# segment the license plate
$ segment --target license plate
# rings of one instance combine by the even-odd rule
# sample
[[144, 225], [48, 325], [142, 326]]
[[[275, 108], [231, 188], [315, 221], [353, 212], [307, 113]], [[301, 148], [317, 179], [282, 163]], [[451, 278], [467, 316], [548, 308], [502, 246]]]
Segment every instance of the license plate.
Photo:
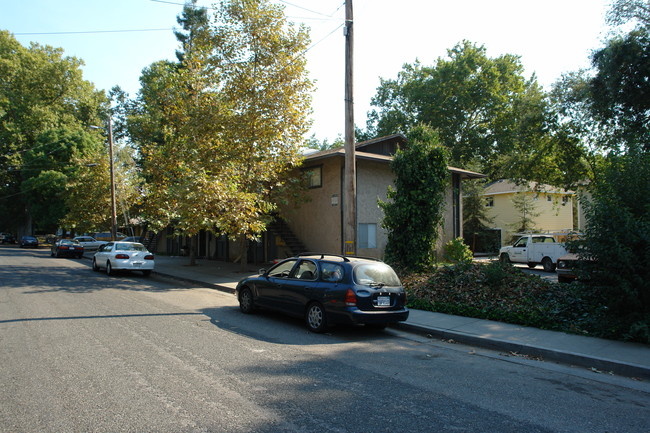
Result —
[[142, 266], [143, 264], [143, 262], [133, 262], [133, 266], [136, 267]]
[[377, 299], [377, 306], [390, 306], [390, 296], [378, 296]]

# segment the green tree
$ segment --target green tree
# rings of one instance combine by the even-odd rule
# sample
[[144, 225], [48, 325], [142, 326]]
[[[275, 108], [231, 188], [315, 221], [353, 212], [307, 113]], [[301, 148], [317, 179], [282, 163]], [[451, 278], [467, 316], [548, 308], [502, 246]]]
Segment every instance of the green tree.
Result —
[[627, 23], [631, 21], [635, 21], [641, 26], [648, 28], [650, 28], [650, 1], [646, 0], [615, 0], [612, 4], [607, 16], [608, 23], [613, 26], [619, 26]]
[[417, 62], [411, 65], [406, 64], [396, 80], [383, 79], [372, 102], [378, 109], [369, 114], [368, 128], [378, 136], [401, 132], [406, 134], [413, 125], [426, 124], [439, 132], [441, 143], [450, 149], [450, 163], [462, 166], [477, 160], [489, 174], [498, 173], [500, 168], [493, 165], [499, 155], [510, 154], [516, 150], [534, 147], [546, 136], [547, 103], [546, 96], [534, 77], [527, 81], [523, 76], [523, 69], [519, 57], [512, 55], [489, 58], [484, 47], [464, 41], [448, 51], [448, 58], [439, 58], [433, 66], [424, 66]]
[[304, 54], [309, 40], [306, 29], [288, 24], [281, 8], [265, 0], [222, 2], [212, 18], [188, 4], [178, 21], [184, 30], [176, 32], [183, 49], [177, 53], [180, 63], [160, 62], [153, 65], [141, 77], [143, 85], [133, 115], [132, 137], [140, 146], [146, 186], [148, 219], [159, 227], [171, 223], [184, 234], [192, 236], [200, 230], [214, 230], [243, 240], [253, 238], [262, 232], [276, 201], [278, 193], [286, 183], [291, 169], [299, 163], [303, 136], [308, 128], [311, 83], [307, 77]]
[[619, 320], [619, 332], [626, 333], [631, 338], [650, 343], [650, 268], [646, 265], [650, 259], [650, 185], [650, 153], [636, 150], [624, 155], [610, 155], [599, 168], [598, 173], [590, 187], [591, 199], [585, 201], [586, 225], [584, 244], [584, 255], [597, 263], [594, 277], [588, 280], [588, 284], [595, 296], [608, 306], [608, 311]]
[[81, 132], [87, 125], [96, 124], [106, 106], [106, 99], [103, 93], [95, 90], [90, 82], [83, 80], [81, 68], [82, 61], [73, 57], [65, 57], [61, 49], [33, 44], [26, 49], [8, 32], [0, 30], [0, 118], [0, 196], [0, 225], [15, 230], [31, 231], [30, 220], [36, 229], [49, 230], [56, 226], [56, 221], [65, 211], [58, 204], [72, 169], [73, 156], [84, 152], [83, 147], [96, 145]]
[[43, 132], [36, 140], [34, 147], [24, 152], [21, 172], [22, 180], [21, 187], [34, 224], [35, 230], [52, 233], [56, 231], [60, 223], [69, 211], [68, 193], [69, 183], [76, 175], [80, 168], [76, 163], [78, 159], [97, 151], [99, 146], [93, 134], [85, 130], [62, 127]]
[[445, 202], [444, 195], [448, 181], [447, 155], [445, 150], [439, 144], [439, 140], [436, 134], [426, 127], [418, 127], [413, 129], [409, 135], [409, 146], [405, 149], [397, 152], [391, 164], [395, 176], [395, 188], [389, 187], [387, 202], [378, 202], [384, 213], [382, 225], [388, 232], [388, 241], [385, 253], [387, 261], [399, 267], [416, 271], [425, 269], [433, 263], [436, 244], [438, 237]]
[[512, 199], [513, 206], [518, 213], [518, 218], [516, 222], [511, 225], [511, 227], [515, 232], [522, 233], [530, 232], [535, 230], [535, 219], [541, 215], [537, 208], [534, 195], [528, 192], [515, 193]]
[[622, 37], [615, 37], [608, 42], [606, 47], [593, 53], [592, 62], [597, 74], [590, 80], [591, 109], [594, 115], [602, 124], [606, 125], [611, 134], [610, 138], [614, 138], [612, 147], [618, 148], [621, 142], [629, 147], [639, 145], [650, 151], [650, 35], [647, 29], [637, 29]]

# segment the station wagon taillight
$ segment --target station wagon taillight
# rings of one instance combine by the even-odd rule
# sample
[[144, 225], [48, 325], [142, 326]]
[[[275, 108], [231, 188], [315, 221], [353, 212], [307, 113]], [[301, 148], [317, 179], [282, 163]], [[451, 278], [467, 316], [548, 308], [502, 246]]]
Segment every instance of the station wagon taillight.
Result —
[[357, 302], [357, 300], [356, 295], [352, 289], [348, 289], [345, 296], [345, 305], [348, 306], [356, 306]]

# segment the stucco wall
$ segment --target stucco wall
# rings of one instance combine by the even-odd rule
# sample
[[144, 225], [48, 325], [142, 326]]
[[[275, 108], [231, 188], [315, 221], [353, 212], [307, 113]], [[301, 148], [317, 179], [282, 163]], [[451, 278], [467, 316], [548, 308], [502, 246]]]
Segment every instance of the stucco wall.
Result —
[[321, 167], [321, 187], [311, 188], [305, 192], [306, 201], [295, 206], [286, 206], [280, 210], [295, 235], [300, 239], [309, 251], [340, 254], [342, 242], [341, 235], [341, 209], [343, 202], [341, 195], [342, 158], [330, 158], [309, 164], [305, 164], [304, 168], [315, 167]]
[[383, 218], [383, 212], [378, 203], [379, 200], [386, 201], [388, 186], [393, 185], [394, 175], [391, 170], [389, 164], [383, 162], [379, 162], [360, 160], [357, 165], [357, 224], [376, 224], [376, 248], [361, 248], [357, 244], [357, 255], [379, 258], [383, 258], [384, 253], [387, 242], [387, 235], [386, 230], [381, 227], [381, 222]]

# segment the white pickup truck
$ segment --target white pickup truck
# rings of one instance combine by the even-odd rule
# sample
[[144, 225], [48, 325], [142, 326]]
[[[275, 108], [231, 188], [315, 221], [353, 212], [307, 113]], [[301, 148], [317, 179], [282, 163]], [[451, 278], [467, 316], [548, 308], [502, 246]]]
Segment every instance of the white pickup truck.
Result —
[[558, 258], [568, 253], [563, 243], [556, 242], [553, 236], [545, 235], [525, 235], [516, 241], [514, 245], [501, 248], [499, 254], [500, 260], [505, 262], [526, 263], [530, 268], [534, 268], [536, 265], [541, 264], [546, 272], [554, 272]]

